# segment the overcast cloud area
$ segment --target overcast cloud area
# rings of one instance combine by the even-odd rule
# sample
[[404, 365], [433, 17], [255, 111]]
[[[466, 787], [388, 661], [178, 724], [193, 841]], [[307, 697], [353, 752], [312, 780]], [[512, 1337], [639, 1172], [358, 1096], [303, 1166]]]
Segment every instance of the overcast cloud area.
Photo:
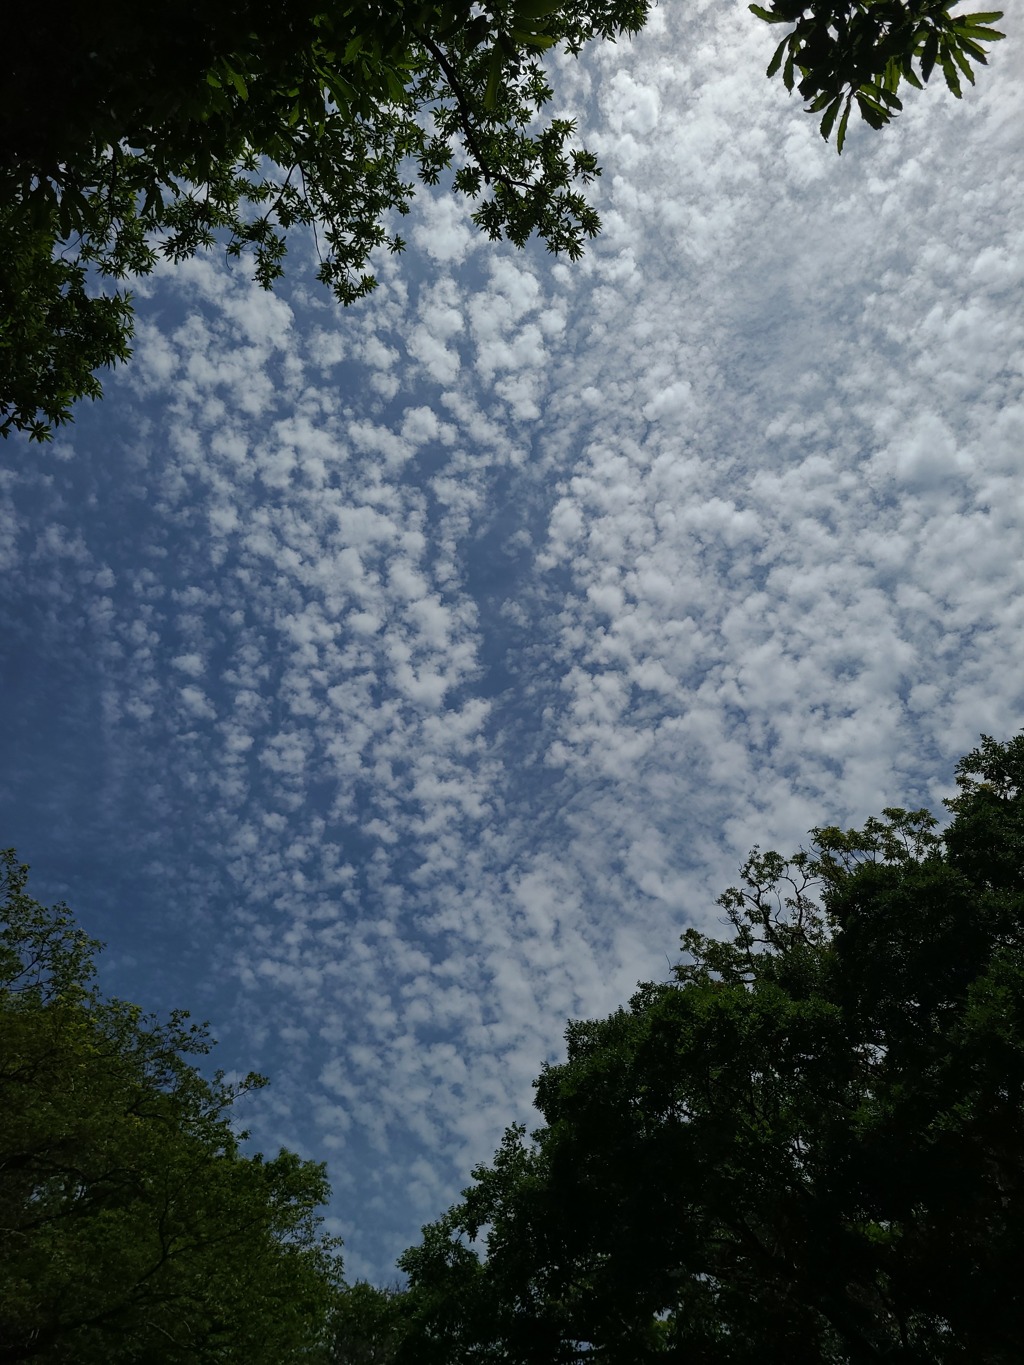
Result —
[[485, 242], [456, 202], [422, 197], [406, 228], [409, 252], [380, 262], [380, 292], [344, 313], [321, 292], [298, 245], [284, 290], [267, 296], [218, 257], [163, 271], [140, 287], [136, 358], [48, 449], [11, 441], [2, 453], [3, 836], [33, 865], [36, 896], [67, 899], [89, 930], [107, 941], [104, 984], [151, 1007], [186, 1006], [212, 1022], [222, 1066], [268, 1071], [273, 1084], [245, 1110], [260, 1142], [328, 1160], [349, 1274], [388, 1281], [395, 1257], [449, 1203], [510, 1121], [530, 1121], [531, 1078], [560, 1052], [565, 1018], [609, 1013], [641, 978], [666, 978], [686, 925], [717, 926], [715, 901], [754, 842], [791, 852], [815, 824], [856, 822], [890, 804], [939, 806], [957, 760], [984, 731], [1005, 739], [1024, 724], [1022, 293], [1024, 213], [1020, 24], [959, 104], [936, 82], [884, 133], [853, 129], [841, 160], [779, 83], [763, 79], [775, 36], [742, 8], [697, 2], [657, 8], [646, 34], [559, 68], [560, 97], [606, 168], [597, 195], [605, 233], [578, 266]]

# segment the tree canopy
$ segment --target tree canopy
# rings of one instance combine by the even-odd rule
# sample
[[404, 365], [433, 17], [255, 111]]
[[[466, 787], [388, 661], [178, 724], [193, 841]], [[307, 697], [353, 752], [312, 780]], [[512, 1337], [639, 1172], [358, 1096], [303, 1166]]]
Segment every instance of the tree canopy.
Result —
[[523, 1127], [510, 1128], [492, 1164], [478, 1168], [462, 1198], [400, 1261], [409, 1276], [402, 1361], [636, 1365], [662, 1360], [713, 1365], [854, 1365], [875, 1361], [1009, 1364], [1020, 1359], [1024, 1319], [1018, 1267], [1024, 1262], [1024, 740], [1023, 735], [1004, 745], [987, 738], [959, 764], [951, 825], [940, 835], [929, 812], [890, 809], [858, 830], [816, 829], [811, 850], [788, 859], [755, 850], [743, 869], [743, 882], [719, 899], [731, 936], [721, 940], [690, 929], [682, 939], [685, 956], [670, 982], [643, 984], [628, 1006], [604, 1020], [570, 1023], [567, 1061], [544, 1069], [535, 1087], [544, 1125], [527, 1141]]
[[331, 1365], [391, 1365], [404, 1335], [404, 1311], [408, 1295], [396, 1286], [384, 1289], [378, 1288], [364, 1281], [345, 1286], [339, 1297], [330, 1322], [328, 1359]]
[[329, 1196], [324, 1167], [283, 1150], [273, 1159], [245, 1155], [229, 1118], [234, 1100], [265, 1081], [254, 1073], [237, 1085], [205, 1079], [188, 1059], [209, 1052], [208, 1032], [179, 1011], [162, 1022], [129, 1003], [103, 997], [93, 981], [96, 944], [79, 930], [65, 907], [45, 908], [25, 894], [26, 872], [9, 849], [0, 861], [0, 1362], [139, 1363], [272, 1365], [323, 1360], [341, 1281], [337, 1243], [320, 1234], [318, 1208]]
[[[600, 224], [584, 189], [600, 171], [593, 154], [575, 145], [573, 119], [537, 119], [552, 93], [543, 65], [543, 53], [555, 47], [577, 55], [588, 41], [637, 33], [645, 23], [650, 0], [291, 0], [185, 0], [171, 7], [112, 0], [96, 8], [60, 0], [41, 8], [19, 6], [7, 17], [0, 80], [0, 432], [22, 431], [41, 441], [70, 417], [73, 402], [102, 393], [96, 371], [129, 357], [132, 328], [131, 296], [96, 288], [97, 282], [147, 274], [162, 256], [178, 262], [220, 240], [231, 257], [251, 252], [257, 281], [269, 288], [281, 274], [288, 233], [301, 224], [315, 229], [320, 279], [346, 304], [374, 289], [369, 257], [375, 248], [403, 249], [393, 216], [407, 213], [417, 180], [433, 185], [450, 170], [453, 189], [476, 203], [472, 218], [487, 235], [522, 245], [535, 232], [551, 250], [576, 258]], [[876, 128], [901, 108], [896, 91], [903, 79], [918, 85], [938, 63], [955, 95], [998, 32], [988, 27], [996, 12], [951, 18], [949, 0], [775, 0], [752, 11], [770, 23], [792, 25], [770, 65], [820, 113], [826, 137], [838, 119], [841, 148], [852, 106]]]

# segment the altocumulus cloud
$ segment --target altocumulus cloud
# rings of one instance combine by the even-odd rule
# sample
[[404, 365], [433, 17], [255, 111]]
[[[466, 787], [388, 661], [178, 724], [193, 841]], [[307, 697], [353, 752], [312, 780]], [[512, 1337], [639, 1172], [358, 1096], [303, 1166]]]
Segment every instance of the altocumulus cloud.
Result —
[[351, 1271], [380, 1277], [514, 1118], [529, 1118], [530, 1078], [559, 1049], [564, 1017], [613, 1009], [641, 976], [661, 976], [686, 923], [714, 923], [713, 899], [752, 842], [793, 848], [813, 823], [855, 821], [889, 803], [938, 804], [954, 761], [982, 730], [1006, 735], [1022, 723], [1022, 234], [1020, 60], [1013, 34], [961, 106], [930, 89], [885, 134], [853, 133], [841, 162], [777, 85], [766, 84], [764, 26], [702, 3], [656, 10], [647, 34], [558, 67], [559, 98], [607, 169], [598, 187], [605, 234], [578, 266], [482, 244], [445, 199], [421, 204], [405, 259], [381, 261], [379, 294], [340, 317], [295, 260], [289, 287], [274, 298], [213, 258], [162, 272], [144, 285], [136, 359], [52, 451], [13, 446], [1, 480], [7, 827], [41, 877], [111, 943], [108, 975], [123, 994], [210, 1015], [228, 1065], [262, 1067], [275, 1079], [251, 1117], [263, 1140], [328, 1157]]

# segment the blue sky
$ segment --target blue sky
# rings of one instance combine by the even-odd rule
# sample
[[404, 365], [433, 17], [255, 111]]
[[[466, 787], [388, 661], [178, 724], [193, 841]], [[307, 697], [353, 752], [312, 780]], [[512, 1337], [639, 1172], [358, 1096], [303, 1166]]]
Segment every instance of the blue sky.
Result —
[[773, 36], [740, 6], [659, 6], [643, 36], [558, 65], [558, 97], [605, 168], [595, 193], [605, 232], [578, 265], [484, 242], [458, 202], [424, 193], [404, 228], [408, 253], [380, 261], [381, 290], [345, 313], [315, 283], [306, 244], [294, 244], [286, 286], [269, 296], [215, 255], [139, 283], [136, 357], [48, 448], [11, 440], [0, 454], [0, 623], [3, 841], [32, 864], [36, 896], [66, 899], [106, 949], [108, 988], [153, 1008], [187, 1007], [213, 1024], [220, 1065], [272, 1077], [243, 1115], [267, 1150], [283, 1143], [328, 1162], [349, 1272], [384, 1281], [422, 1223], [440, 1214], [512, 1121], [530, 1122], [531, 1079], [559, 1053], [565, 1018], [610, 1012], [641, 978], [665, 978], [686, 925], [716, 926], [715, 900], [753, 843], [792, 851], [815, 824], [856, 822], [890, 804], [937, 806], [979, 731], [1006, 738], [1024, 724], [1024, 508], [1022, 66], [1015, 24], [961, 104], [930, 88], [883, 134], [855, 129], [840, 160], [778, 83], [763, 80]]

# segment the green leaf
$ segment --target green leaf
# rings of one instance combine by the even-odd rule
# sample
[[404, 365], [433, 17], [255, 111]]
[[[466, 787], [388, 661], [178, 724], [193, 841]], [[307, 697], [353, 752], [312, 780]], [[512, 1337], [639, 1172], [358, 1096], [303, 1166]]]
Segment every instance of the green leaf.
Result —
[[523, 26], [522, 21], [533, 21], [545, 18], [554, 13], [559, 7], [562, 0], [518, 0], [513, 12], [513, 27], [518, 28]]
[[951, 45], [950, 50], [952, 56], [954, 60], [971, 85], [975, 85], [975, 77], [972, 68], [963, 53], [958, 47]]
[[391, 100], [396, 103], [402, 102], [407, 96], [406, 86], [396, 71], [389, 67], [385, 71], [385, 78]]
[[783, 80], [787, 90], [792, 91], [794, 84], [794, 55], [791, 51], [783, 68]]
[[1004, 18], [1004, 12], [999, 11], [979, 12], [963, 15], [953, 16], [953, 24], [957, 27], [966, 24], [987, 24]]
[[841, 155], [846, 137], [851, 107], [851, 97], [848, 96], [842, 118], [840, 122], [837, 137], [837, 154]]
[[785, 16], [768, 10], [757, 4], [748, 4], [748, 9], [757, 17], [770, 24], [774, 24], [790, 22]]
[[939, 44], [939, 34], [934, 30], [925, 42], [921, 58], [921, 76], [924, 82], [928, 81], [934, 68], [938, 56]]
[[894, 93], [873, 83], [865, 83], [861, 88], [862, 92], [878, 104], [886, 106], [897, 111], [902, 111], [902, 103]]
[[877, 130], [881, 129], [889, 120], [889, 113], [858, 91], [855, 96], [862, 116], [871, 127]]
[[468, 24], [463, 31], [463, 39], [467, 47], [471, 49], [480, 45], [487, 37], [490, 31], [490, 24], [485, 15], [479, 15]]
[[924, 88], [920, 79], [909, 64], [903, 68], [902, 76], [905, 80], [915, 88], [920, 90]]
[[790, 37], [788, 36], [780, 42], [770, 63], [767, 69], [766, 74], [769, 78], [773, 77], [778, 71], [781, 65], [786, 48], [790, 41]]
[[979, 64], [988, 65], [988, 57], [983, 48], [982, 48], [970, 38], [960, 34], [958, 36], [960, 49], [966, 54], [970, 54]]
[[548, 34], [542, 33], [531, 33], [514, 31], [514, 37], [526, 46], [541, 51], [549, 49], [557, 44], [557, 39]]
[[953, 24], [951, 29], [958, 34], [962, 34], [981, 41], [997, 41], [1003, 39], [1007, 36], [1003, 32], [986, 27], [963, 24]]
[[499, 47], [495, 46], [491, 54], [488, 80], [484, 96], [484, 107], [489, 112], [495, 108], [500, 90], [504, 64], [503, 53]]
[[947, 86], [956, 98], [962, 98], [962, 92], [956, 68], [950, 56], [949, 48], [945, 47], [940, 56], [940, 63]]
[[234, 70], [226, 61], [222, 63], [223, 70], [229, 81], [236, 91], [240, 98], [245, 102], [248, 98], [248, 92], [246, 84], [241, 74]]
[[843, 101], [841, 96], [837, 96], [831, 103], [822, 120], [820, 126], [820, 132], [823, 139], [827, 141], [831, 133]]
[[164, 199], [158, 186], [152, 186], [146, 190], [146, 193], [141, 217], [146, 218], [155, 207], [158, 212], [162, 213], [164, 208]]

